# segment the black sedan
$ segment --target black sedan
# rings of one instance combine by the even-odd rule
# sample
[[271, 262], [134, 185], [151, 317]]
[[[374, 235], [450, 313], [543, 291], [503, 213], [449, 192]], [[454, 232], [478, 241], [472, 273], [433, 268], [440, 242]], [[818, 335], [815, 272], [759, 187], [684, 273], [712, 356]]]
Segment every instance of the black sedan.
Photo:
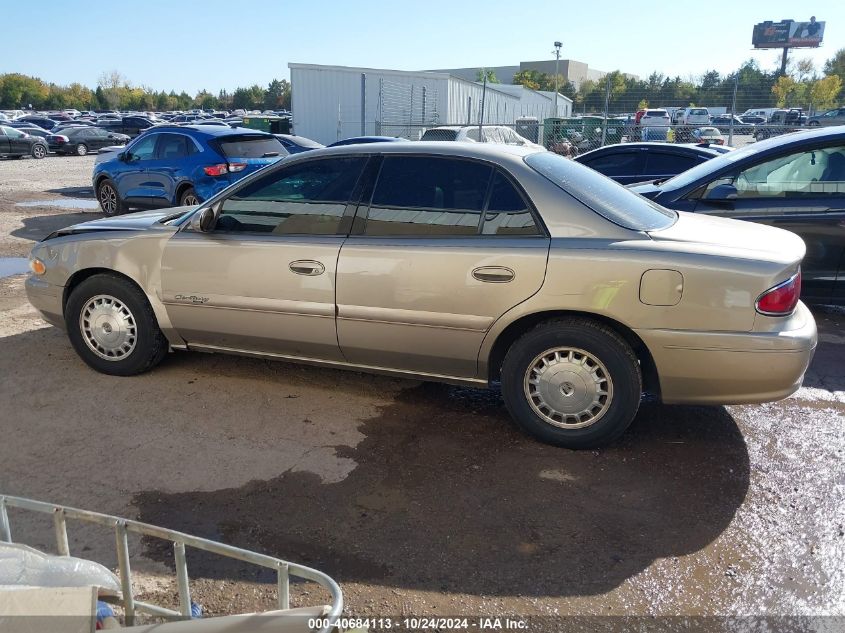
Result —
[[628, 184], [669, 178], [720, 155], [718, 151], [705, 145], [685, 144], [675, 144], [656, 142], [635, 142], [619, 144], [608, 145], [577, 156], [575, 160], [622, 184]]
[[286, 134], [273, 134], [282, 144], [288, 152], [290, 154], [300, 153], [308, 150], [323, 148], [324, 145], [305, 137]]
[[0, 157], [20, 158], [27, 155], [37, 159], [42, 159], [47, 155], [48, 151], [47, 143], [42, 139], [38, 137], [29, 135], [15, 128], [4, 126], [0, 126]]
[[387, 142], [406, 142], [409, 140], [404, 138], [385, 136], [361, 136], [357, 137], [353, 137], [334, 142], [327, 147], [345, 146], [345, 145], [374, 143]]
[[131, 139], [128, 135], [115, 133], [96, 127], [72, 127], [64, 129], [60, 134], [51, 134], [47, 139], [50, 150], [60, 154], [75, 154], [83, 157], [91, 151], [97, 151], [104, 147], [123, 145]]
[[792, 231], [804, 240], [807, 250], [802, 266], [803, 297], [808, 303], [845, 305], [845, 129], [839, 127], [792, 133], [758, 142], [715, 158], [662, 183], [634, 185], [631, 189], [669, 208], [760, 222]]

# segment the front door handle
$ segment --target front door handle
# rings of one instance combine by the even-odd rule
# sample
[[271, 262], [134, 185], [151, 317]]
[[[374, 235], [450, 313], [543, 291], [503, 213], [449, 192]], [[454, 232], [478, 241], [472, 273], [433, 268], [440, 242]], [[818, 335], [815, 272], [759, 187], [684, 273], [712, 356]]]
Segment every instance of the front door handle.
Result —
[[512, 281], [516, 275], [511, 268], [493, 266], [487, 267], [480, 267], [473, 270], [472, 275], [476, 280], [491, 283], [506, 283]]
[[308, 276], [316, 276], [325, 272], [325, 266], [320, 262], [312, 260], [297, 260], [289, 263], [289, 269], [296, 274]]

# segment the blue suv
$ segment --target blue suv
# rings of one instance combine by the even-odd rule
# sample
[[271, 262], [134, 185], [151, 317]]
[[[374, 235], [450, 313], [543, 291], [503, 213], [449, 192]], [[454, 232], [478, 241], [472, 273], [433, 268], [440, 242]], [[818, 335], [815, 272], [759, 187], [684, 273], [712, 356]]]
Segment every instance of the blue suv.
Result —
[[280, 143], [273, 135], [250, 129], [209, 126], [185, 126], [163, 125], [151, 128], [114, 156], [95, 165], [92, 177], [93, 186], [102, 211], [109, 216], [120, 214], [132, 208], [148, 208], [195, 205], [211, 197], [234, 182], [288, 154]]

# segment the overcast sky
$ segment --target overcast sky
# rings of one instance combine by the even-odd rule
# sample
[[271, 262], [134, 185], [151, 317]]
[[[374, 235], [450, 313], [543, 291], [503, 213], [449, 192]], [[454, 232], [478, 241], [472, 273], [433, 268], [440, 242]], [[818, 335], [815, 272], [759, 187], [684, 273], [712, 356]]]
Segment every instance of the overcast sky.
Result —
[[230, 0], [144, 0], [132, 2], [96, 0], [65, 0], [47, 5], [11, 0], [3, 6], [3, 34], [0, 38], [0, 73], [19, 72], [61, 84], [77, 81], [93, 87], [102, 71], [117, 69], [134, 84], [158, 89], [214, 92], [289, 77], [288, 62], [328, 64], [412, 70], [439, 68], [515, 65], [522, 61], [553, 58], [553, 41], [563, 41], [562, 57], [588, 63], [591, 68], [608, 71], [617, 69], [645, 77], [654, 70], [687, 78], [712, 69], [728, 74], [751, 56], [768, 70], [779, 65], [779, 52], [751, 50], [752, 26], [759, 21], [784, 19], [809, 20], [810, 14], [827, 23], [823, 45], [818, 49], [796, 49], [790, 53], [795, 59], [811, 57], [820, 71], [824, 61], [845, 45], [845, 0], [737, 2], [639, 2], [628, 0], [606, 0], [600, 3], [541, 0], [527, 2], [432, 0], [422, 3], [363, 0], [290, 0], [234, 2]]

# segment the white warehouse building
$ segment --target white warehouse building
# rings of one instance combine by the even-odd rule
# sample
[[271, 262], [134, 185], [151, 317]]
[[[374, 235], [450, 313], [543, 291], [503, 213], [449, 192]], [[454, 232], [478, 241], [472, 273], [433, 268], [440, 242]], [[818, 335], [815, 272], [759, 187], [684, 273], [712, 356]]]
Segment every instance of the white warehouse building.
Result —
[[[547, 117], [555, 116], [554, 92], [534, 91], [517, 85], [487, 84], [486, 91], [481, 83], [464, 80], [443, 72], [407, 71], [290, 63], [294, 133], [327, 144], [346, 138], [363, 135], [398, 136], [415, 140], [428, 128], [441, 125], [515, 124], [521, 117], [534, 117], [541, 123]], [[558, 93], [557, 100], [557, 116], [564, 117], [572, 115], [572, 100]], [[481, 118], [482, 97], [484, 104], [483, 122]]]

